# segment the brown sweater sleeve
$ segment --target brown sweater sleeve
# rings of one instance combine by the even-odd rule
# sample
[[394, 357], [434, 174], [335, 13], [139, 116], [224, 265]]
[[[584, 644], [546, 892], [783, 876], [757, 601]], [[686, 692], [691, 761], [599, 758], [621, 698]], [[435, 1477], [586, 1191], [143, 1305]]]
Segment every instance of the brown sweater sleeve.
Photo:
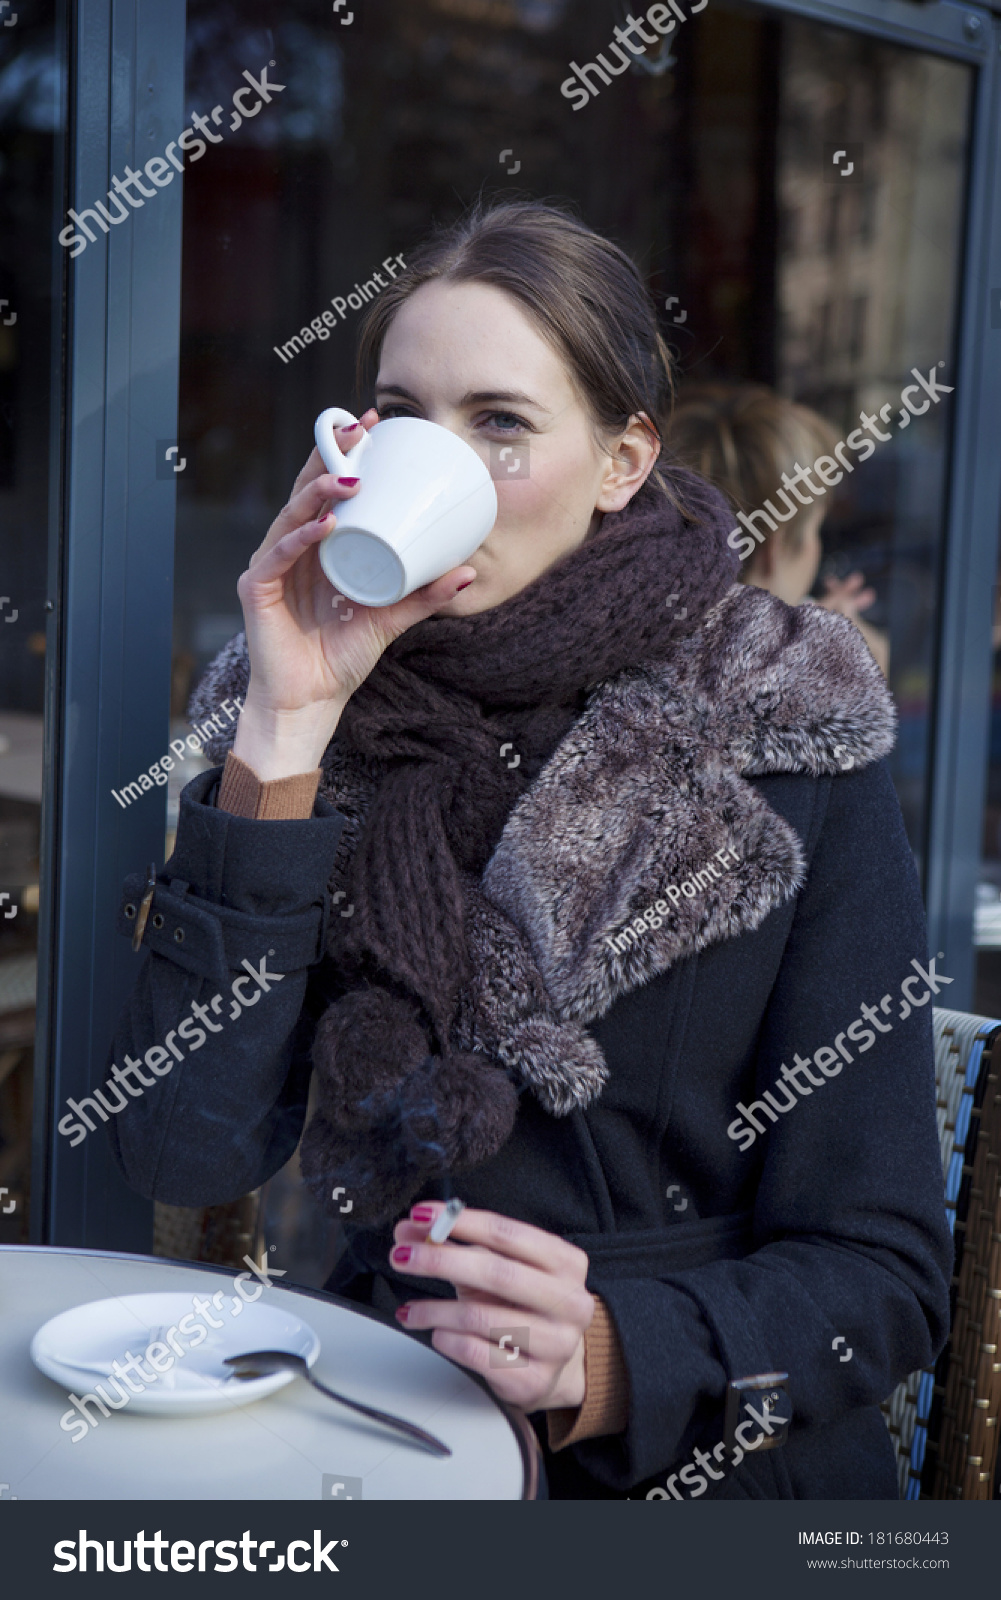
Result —
[[615, 1325], [602, 1299], [596, 1295], [593, 1320], [585, 1333], [585, 1397], [581, 1407], [551, 1410], [547, 1414], [548, 1447], [555, 1451], [586, 1439], [622, 1432], [628, 1423], [628, 1379]]
[[229, 751], [227, 757], [216, 800], [216, 808], [241, 817], [260, 820], [284, 820], [311, 818], [322, 770], [262, 782], [250, 767]]

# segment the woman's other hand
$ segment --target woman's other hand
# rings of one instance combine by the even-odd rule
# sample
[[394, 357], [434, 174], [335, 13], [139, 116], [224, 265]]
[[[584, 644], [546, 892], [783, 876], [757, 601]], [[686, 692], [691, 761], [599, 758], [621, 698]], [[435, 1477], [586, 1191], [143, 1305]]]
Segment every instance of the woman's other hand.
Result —
[[[316, 769], [348, 699], [371, 671], [388, 645], [409, 627], [431, 615], [476, 575], [473, 567], [459, 567], [390, 607], [362, 607], [339, 597], [320, 566], [318, 547], [337, 524], [330, 510], [358, 493], [358, 479], [340, 479], [328, 473], [316, 448], [294, 484], [292, 494], [237, 584], [244, 617], [251, 671], [249, 684], [234, 743], [234, 753], [264, 781]], [[362, 437], [358, 426], [336, 431], [339, 446], [345, 452]], [[374, 408], [363, 415], [359, 422], [367, 431], [379, 421]]]
[[[410, 1330], [433, 1329], [432, 1346], [442, 1354], [480, 1374], [500, 1398], [527, 1411], [580, 1406], [585, 1393], [584, 1334], [593, 1317], [595, 1300], [585, 1287], [589, 1262], [585, 1252], [559, 1237], [531, 1225], [489, 1211], [466, 1208], [460, 1215], [447, 1242], [441, 1245], [425, 1242], [428, 1230], [444, 1203], [429, 1201], [414, 1205], [408, 1218], [396, 1224], [390, 1260], [395, 1272], [442, 1279], [455, 1285], [458, 1299], [415, 1300], [397, 1309], [397, 1318]], [[499, 1337], [512, 1328], [527, 1328], [527, 1338], [509, 1339], [502, 1348]]]
[[829, 610], [842, 614], [857, 623], [861, 614], [872, 607], [877, 598], [875, 589], [865, 586], [864, 574], [858, 570], [843, 579], [828, 577], [824, 580], [826, 594], [815, 603]]

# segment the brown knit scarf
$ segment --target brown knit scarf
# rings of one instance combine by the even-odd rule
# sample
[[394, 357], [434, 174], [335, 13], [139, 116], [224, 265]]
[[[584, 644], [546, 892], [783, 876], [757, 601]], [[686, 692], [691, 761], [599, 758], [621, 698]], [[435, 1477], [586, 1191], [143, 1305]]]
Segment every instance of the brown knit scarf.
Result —
[[511, 599], [470, 619], [433, 618], [410, 629], [392, 644], [346, 706], [336, 738], [383, 769], [350, 863], [349, 892], [355, 913], [337, 929], [337, 960], [349, 990], [320, 1019], [313, 1055], [321, 1098], [300, 1149], [303, 1177], [322, 1205], [340, 1183], [353, 1198], [353, 1221], [380, 1222], [400, 1212], [431, 1176], [476, 1165], [498, 1150], [513, 1130], [518, 1090], [505, 1068], [482, 1053], [454, 1048], [457, 1019], [474, 970], [467, 940], [472, 896], [512, 808], [584, 709], [591, 688], [627, 667], [666, 659], [733, 583], [738, 560], [725, 542], [733, 517], [720, 495], [697, 477], [674, 468], [669, 475], [684, 513], [648, 483], [622, 513], [607, 515], [596, 533]]

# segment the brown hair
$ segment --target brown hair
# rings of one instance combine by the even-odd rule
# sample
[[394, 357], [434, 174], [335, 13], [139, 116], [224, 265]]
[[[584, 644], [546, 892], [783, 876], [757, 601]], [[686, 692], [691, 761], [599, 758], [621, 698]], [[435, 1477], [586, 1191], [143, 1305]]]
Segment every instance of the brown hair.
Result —
[[[818, 454], [832, 454], [840, 436], [819, 413], [779, 395], [763, 385], [707, 383], [684, 388], [664, 438], [672, 458], [702, 475], [724, 491], [736, 511], [751, 512], [777, 493], [783, 473], [794, 472], [798, 460], [808, 468]], [[798, 551], [803, 539], [804, 518], [799, 514], [767, 538], [781, 537], [793, 552]], [[742, 566], [740, 577], [746, 582], [753, 559]]]
[[[599, 436], [621, 434], [635, 414], [643, 412], [662, 444], [673, 400], [672, 357], [658, 330], [655, 305], [634, 263], [624, 251], [563, 209], [539, 202], [503, 202], [491, 204], [476, 203], [462, 219], [438, 231], [417, 248], [404, 274], [381, 293], [362, 323], [358, 353], [357, 376], [359, 393], [364, 393], [376, 367], [388, 328], [402, 305], [418, 289], [430, 281], [486, 283], [503, 290], [523, 306], [543, 337], [565, 362], [576, 390], [592, 415]], [[674, 498], [658, 471], [652, 475], [669, 498]]]

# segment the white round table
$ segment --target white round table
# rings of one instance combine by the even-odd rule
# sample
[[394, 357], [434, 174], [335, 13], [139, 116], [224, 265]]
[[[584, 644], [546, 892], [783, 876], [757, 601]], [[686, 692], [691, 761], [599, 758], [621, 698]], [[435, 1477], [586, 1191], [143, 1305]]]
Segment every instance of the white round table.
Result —
[[263, 1401], [202, 1417], [161, 1417], [114, 1411], [87, 1432], [77, 1440], [59, 1424], [71, 1404], [65, 1390], [35, 1368], [28, 1352], [33, 1334], [52, 1316], [75, 1305], [119, 1295], [172, 1290], [212, 1297], [222, 1287], [232, 1292], [233, 1270], [109, 1252], [0, 1245], [0, 1498], [27, 1500], [305, 1500], [347, 1498], [390, 1500], [519, 1500], [537, 1496], [539, 1452], [531, 1426], [520, 1412], [503, 1406], [478, 1379], [378, 1316], [326, 1295], [274, 1285], [265, 1289], [257, 1303], [289, 1306], [317, 1332], [321, 1346], [314, 1375], [347, 1395], [410, 1420], [444, 1440], [454, 1453], [444, 1460], [327, 1399], [300, 1377]]

